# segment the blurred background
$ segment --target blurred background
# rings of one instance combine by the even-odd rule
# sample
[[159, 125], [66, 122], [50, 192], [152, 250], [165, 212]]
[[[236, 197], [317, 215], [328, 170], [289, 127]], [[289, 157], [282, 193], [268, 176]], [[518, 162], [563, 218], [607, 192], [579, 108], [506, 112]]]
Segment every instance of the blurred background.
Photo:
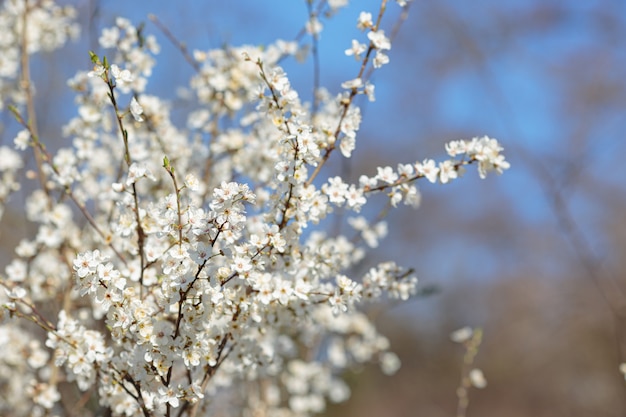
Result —
[[[354, 182], [362, 172], [373, 176], [376, 166], [445, 158], [444, 142], [486, 134], [500, 140], [513, 167], [503, 175], [480, 180], [472, 168], [463, 178], [445, 186], [420, 183], [424, 203], [418, 210], [402, 208], [389, 213], [390, 236], [368, 263], [390, 259], [414, 268], [424, 286], [437, 288], [436, 293], [403, 304], [378, 306], [371, 311], [404, 363], [397, 376], [385, 377], [373, 365], [347, 376], [354, 393], [350, 402], [330, 408], [327, 416], [454, 416], [464, 348], [448, 339], [451, 332], [466, 325], [483, 328], [485, 335], [474, 365], [483, 369], [489, 385], [483, 390], [471, 389], [468, 416], [626, 416], [626, 383], [617, 366], [626, 360], [626, 164], [626, 3], [620, 1], [454, 0], [414, 0], [392, 43], [390, 64], [372, 74], [378, 101], [361, 103], [364, 117], [353, 159], [346, 162], [337, 154], [329, 171], [345, 172]], [[67, 0], [78, 8], [84, 36], [54, 55], [37, 57], [35, 76], [38, 94], [52, 99], [37, 100], [40, 130], [61, 144], [60, 126], [76, 109], [57, 104], [73, 99], [63, 80], [90, 66], [87, 49], [97, 50], [99, 31], [120, 15], [146, 24], [146, 32], [156, 35], [163, 49], [147, 92], [175, 99], [177, 86], [185, 86], [193, 71], [159, 29], [146, 18], [150, 12], [191, 49], [206, 50], [228, 44], [263, 44], [277, 39], [294, 40], [309, 15], [305, 0], [169, 1]], [[376, 13], [381, 1], [355, 0], [330, 20], [322, 18], [324, 29], [318, 44], [322, 86], [338, 93], [341, 82], [356, 77], [359, 63], [343, 54], [353, 38], [366, 42], [355, 26], [360, 10]], [[313, 67], [311, 58], [303, 63], [285, 62], [285, 68], [302, 98], [311, 98]], [[3, 222], [2, 239], [4, 249], [12, 247], [10, 235], [18, 236], [27, 226], [8, 212]], [[399, 7], [391, 0], [382, 25], [388, 35], [402, 18]], [[7, 132], [2, 135], [5, 144], [13, 138]]]

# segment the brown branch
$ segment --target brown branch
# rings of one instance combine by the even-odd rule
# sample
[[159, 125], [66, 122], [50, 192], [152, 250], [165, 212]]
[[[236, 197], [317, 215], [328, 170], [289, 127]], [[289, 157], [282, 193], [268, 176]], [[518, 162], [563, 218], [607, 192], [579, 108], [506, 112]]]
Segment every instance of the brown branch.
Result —
[[[109, 68], [105, 68], [105, 71], [103, 75], [103, 80], [107, 85], [109, 90], [108, 95], [115, 113], [118, 127], [122, 136], [124, 147], [124, 159], [129, 169], [132, 164], [132, 159], [130, 153], [128, 142], [128, 131], [124, 128], [123, 121], [123, 115], [119, 110], [114, 91], [115, 85], [109, 74]], [[135, 181], [132, 185], [132, 192], [136, 225], [138, 250], [140, 258], [140, 278], [139, 276], [140, 291], [143, 292], [143, 281], [145, 270], [145, 256], [144, 251], [145, 233], [142, 226], [141, 220], [138, 194]]]
[[193, 57], [189, 53], [185, 44], [179, 41], [165, 25], [153, 14], [148, 15], [149, 20], [153, 22], [163, 33], [174, 46], [180, 51], [184, 58], [193, 68], [196, 72], [200, 73], [201, 69], [199, 65]]
[[[20, 86], [24, 91], [26, 95], [26, 107], [28, 119], [27, 123], [22, 122], [21, 124], [26, 126], [31, 134], [34, 142], [38, 144], [38, 137], [37, 121], [33, 95], [32, 90], [32, 84], [30, 74], [30, 65], [28, 49], [28, 17], [30, 10], [28, 1], [24, 0], [24, 12], [22, 18], [22, 24], [20, 52], [21, 74]], [[42, 168], [45, 161], [44, 156], [38, 146], [33, 146], [34, 154], [37, 167], [38, 178], [41, 189], [45, 192], [48, 197], [48, 207], [52, 204], [50, 198], [49, 190], [46, 184], [47, 180]]]

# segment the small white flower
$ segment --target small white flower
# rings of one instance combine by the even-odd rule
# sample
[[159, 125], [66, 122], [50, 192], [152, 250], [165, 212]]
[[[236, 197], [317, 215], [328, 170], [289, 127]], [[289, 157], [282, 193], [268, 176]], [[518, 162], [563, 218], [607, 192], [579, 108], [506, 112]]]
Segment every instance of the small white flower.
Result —
[[105, 72], [105, 70], [104, 66], [100, 65], [95, 65], [92, 71], [88, 72], [88, 77], [102, 77]]
[[27, 292], [24, 288], [17, 286], [10, 291], [9, 291], [5, 289], [7, 296], [11, 299], [21, 299], [26, 297], [27, 293]]
[[200, 183], [198, 179], [194, 174], [190, 173], [188, 173], [185, 177], [185, 185], [190, 189], [196, 191], [200, 188]]
[[452, 157], [466, 153], [468, 148], [467, 147], [466, 142], [462, 140], [457, 140], [459, 141], [452, 141], [446, 144], [445, 143], [445, 148], [448, 154]]
[[19, 154], [15, 151], [6, 146], [0, 146], [0, 171], [10, 171], [20, 169], [23, 165], [23, 161]]
[[110, 28], [105, 28], [102, 30], [102, 34], [99, 39], [100, 46], [105, 49], [114, 48], [116, 45], [120, 37], [120, 32], [118, 27], [114, 27]]
[[329, 297], [328, 301], [332, 307], [332, 311], [333, 315], [337, 316], [341, 313], [347, 312], [348, 308], [346, 297], [342, 295], [339, 289], [335, 289], [334, 294]]
[[376, 178], [379, 180], [388, 184], [392, 184], [396, 181], [398, 180], [398, 175], [394, 172], [392, 168], [388, 166], [384, 167], [378, 167], [377, 169], [377, 173]]
[[314, 35], [319, 35], [323, 29], [323, 25], [321, 23], [317, 18], [313, 17], [306, 23], [306, 29], [307, 33]]
[[341, 139], [340, 146], [340, 150], [343, 156], [347, 158], [351, 157], [352, 151], [354, 151], [356, 145], [356, 141], [354, 136], [346, 136]]
[[481, 389], [486, 387], [487, 385], [487, 381], [483, 374], [482, 370], [475, 368], [476, 369], [472, 369], [469, 373], [469, 377], [471, 382], [474, 387]]
[[389, 59], [388, 55], [379, 50], [377, 51], [373, 61], [373, 65], [375, 68], [379, 68], [383, 66], [384, 65], [389, 63]]
[[450, 337], [453, 342], [459, 343], [463, 343], [467, 341], [472, 337], [473, 333], [473, 329], [469, 326], [465, 326], [465, 327], [459, 329], [451, 333]]
[[126, 69], [123, 70], [119, 68], [120, 67], [115, 64], [114, 64], [110, 66], [110, 71], [113, 76], [119, 84], [127, 84], [132, 82], [133, 81], [133, 77], [130, 71]]
[[328, 3], [330, 7], [334, 10], [336, 10], [347, 5], [348, 5], [348, 0], [328, 0]]
[[16, 136], [14, 140], [15, 148], [19, 150], [24, 150], [28, 147], [30, 140], [31, 136], [28, 130], [24, 129], [23, 128]]
[[367, 95], [368, 99], [370, 102], [374, 102], [375, 100], [375, 85], [370, 83], [371, 82], [366, 82], [365, 89], [365, 94]]
[[431, 159], [427, 159], [420, 163], [416, 163], [415, 168], [417, 172], [427, 178], [431, 183], [435, 183], [438, 179], [439, 169], [436, 165], [435, 161]]
[[371, 13], [367, 12], [361, 12], [358, 18], [357, 27], [358, 29], [363, 30], [364, 30], [373, 26], [372, 15]]
[[366, 51], [367, 50], [367, 46], [366, 45], [361, 43], [356, 40], [352, 40], [352, 44], [350, 49], [345, 49], [345, 54], [348, 56], [354, 56], [357, 61], [360, 60], [360, 55]]
[[348, 190], [348, 185], [344, 183], [341, 178], [341, 177], [337, 176], [332, 178], [329, 178], [328, 183], [322, 186], [322, 191], [328, 196], [330, 201], [335, 204], [340, 205], [344, 203], [345, 201], [346, 194]]
[[142, 115], [144, 111], [142, 107], [138, 102], [134, 96], [131, 100], [130, 107], [130, 111], [133, 117], [136, 121], [140, 122], [144, 121], [144, 119]]
[[240, 273], [244, 273], [249, 271], [252, 269], [252, 265], [250, 257], [238, 255], [234, 257], [233, 262], [233, 268], [236, 272]]
[[398, 370], [400, 368], [401, 364], [400, 360], [396, 354], [391, 352], [386, 352], [381, 355], [380, 364], [382, 372], [386, 375], [391, 375], [395, 374]]
[[455, 179], [459, 176], [455, 168], [453, 161], [448, 160], [439, 164], [439, 168], [440, 180], [442, 184], [445, 184], [451, 180]]
[[363, 83], [361, 78], [356, 78], [345, 82], [341, 84], [342, 88], [348, 89], [359, 88], [363, 86]]
[[379, 30], [377, 31], [370, 31], [367, 36], [374, 46], [376, 48], [380, 50], [390, 50], [391, 46], [390, 40], [386, 37], [383, 30]]

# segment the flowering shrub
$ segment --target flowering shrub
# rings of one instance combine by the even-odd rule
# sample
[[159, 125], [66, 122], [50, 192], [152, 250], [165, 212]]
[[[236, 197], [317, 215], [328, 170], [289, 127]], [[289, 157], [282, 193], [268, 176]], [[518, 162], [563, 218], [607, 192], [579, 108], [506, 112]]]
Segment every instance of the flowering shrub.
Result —
[[[382, 298], [406, 300], [416, 292], [417, 281], [410, 270], [388, 261], [373, 267], [362, 276], [348, 276], [387, 233], [385, 223], [368, 219], [361, 211], [373, 194], [385, 193], [391, 206], [420, 204], [417, 181], [448, 183], [462, 174], [465, 165], [477, 165], [480, 177], [509, 168], [497, 140], [485, 137], [450, 142], [445, 148], [450, 158], [438, 163], [431, 159], [378, 168], [376, 173], [362, 175], [356, 184], [326, 173], [329, 158], [349, 158], [355, 148], [362, 115], [354, 99], [362, 95], [374, 101], [374, 88], [366, 75], [388, 63], [391, 42], [380, 25], [388, 2], [383, 0], [378, 14], [362, 12], [356, 21], [364, 35], [345, 50], [358, 61], [356, 78], [345, 82], [336, 96], [318, 87], [314, 104], [302, 101], [279, 64], [283, 58], [305, 53], [299, 43], [279, 41], [261, 48], [250, 45], [184, 54], [196, 71], [189, 84], [194, 95], [186, 126], [177, 126], [170, 120], [170, 103], [144, 92], [160, 49], [154, 37], [122, 17], [98, 39], [106, 54], [90, 53], [94, 68], [78, 72], [68, 83], [76, 92], [77, 113], [63, 128], [72, 145], [50, 154], [36, 126], [28, 67], [28, 55], [57, 48], [78, 33], [73, 8], [56, 6], [52, 0], [5, 0], [0, 11], [0, 107], [11, 112], [22, 128], [11, 147], [0, 147], [1, 202], [21, 187], [26, 158], [33, 156], [37, 166], [25, 175], [40, 182], [26, 199], [25, 216], [38, 227], [36, 233], [15, 247], [15, 257], [0, 276], [0, 350], [0, 414], [7, 416], [46, 415], [101, 415], [107, 408], [113, 416], [166, 416], [234, 415], [305, 416], [323, 411], [327, 402], [346, 401], [350, 391], [341, 378], [343, 371], [359, 363], [378, 362], [385, 373], [393, 373], [400, 365], [387, 340], [357, 307]], [[324, 222], [334, 210], [345, 213], [352, 232], [328, 234]], [[322, 27], [314, 11], [305, 27], [314, 38]], [[346, 1], [321, 2], [331, 10], [342, 6]]]

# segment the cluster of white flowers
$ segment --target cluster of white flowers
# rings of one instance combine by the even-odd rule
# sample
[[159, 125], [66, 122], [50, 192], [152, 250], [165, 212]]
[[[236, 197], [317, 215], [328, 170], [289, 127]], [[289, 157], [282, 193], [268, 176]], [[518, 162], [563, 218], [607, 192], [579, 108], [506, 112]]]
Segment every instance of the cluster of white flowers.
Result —
[[[5, 0], [0, 7], [0, 110], [4, 109], [7, 103], [23, 103], [25, 99], [25, 86], [15, 82], [19, 78], [20, 66], [20, 59], [22, 44], [26, 47], [29, 55], [40, 51], [50, 52], [66, 43], [68, 39], [78, 38], [79, 28], [74, 21], [76, 14], [75, 9], [69, 6], [61, 7], [51, 0]], [[28, 19], [23, 18], [26, 10], [28, 14]]]
[[[385, 191], [394, 207], [400, 202], [417, 207], [421, 198], [415, 184], [420, 178], [446, 183], [458, 176], [466, 165], [477, 164], [480, 176], [509, 168], [497, 140], [486, 138], [452, 142], [445, 147], [452, 159], [437, 164], [432, 160], [379, 168], [375, 176], [362, 175], [356, 185], [339, 176], [324, 176], [326, 162], [333, 156], [349, 158], [355, 148], [362, 114], [353, 99], [361, 93], [373, 100], [373, 87], [362, 70], [387, 64], [391, 41], [380, 27], [386, 3], [377, 14], [362, 12], [356, 27], [367, 32], [368, 46], [355, 41], [347, 52], [361, 61], [360, 72], [336, 97], [322, 89], [316, 92], [317, 107], [301, 100], [278, 61], [304, 52], [301, 43], [280, 41], [262, 48], [250, 46], [231, 47], [185, 55], [196, 71], [183, 98], [193, 107], [183, 128], [171, 122], [169, 102], [145, 93], [159, 47], [155, 39], [122, 17], [98, 39], [107, 55], [91, 54], [94, 67], [80, 72], [68, 82], [76, 92], [77, 115], [63, 127], [71, 145], [49, 155], [36, 131], [20, 116], [20, 99], [7, 95], [23, 129], [13, 143], [26, 157], [31, 150], [42, 155], [37, 174], [41, 187], [28, 196], [25, 216], [38, 227], [35, 234], [15, 247], [16, 258], [1, 273], [0, 348], [11, 353], [0, 357], [0, 413], [11, 410], [12, 415], [101, 415], [106, 407], [113, 416], [214, 415], [227, 401], [228, 415], [306, 416], [323, 411], [328, 401], [339, 402], [349, 398], [349, 388], [340, 378], [347, 368], [366, 362], [378, 362], [385, 373], [394, 373], [400, 365], [387, 340], [360, 309], [363, 304], [386, 298], [404, 300], [417, 292], [417, 280], [412, 271], [387, 261], [372, 267], [361, 277], [353, 272], [388, 233], [386, 222], [366, 217], [369, 194]], [[0, 13], [0, 27], [11, 27], [12, 43], [27, 42], [28, 53], [62, 44], [64, 34], [76, 32], [70, 8], [59, 9], [50, 1], [6, 1]], [[0, 147], [1, 205], [18, 186], [23, 163], [15, 151]], [[333, 211], [352, 210], [359, 215], [345, 218], [355, 236], [327, 232], [325, 221]], [[79, 412], [63, 397], [77, 395], [69, 385], [85, 392]], [[27, 22], [32, 34], [21, 38], [15, 22]], [[314, 35], [323, 29], [312, 18], [303, 24]], [[44, 44], [37, 35], [54, 29], [55, 40]], [[345, 6], [347, 0], [328, 2], [333, 10]], [[0, 60], [19, 60], [19, 51], [12, 56], [0, 54]], [[9, 76], [15, 87], [19, 65]], [[48, 334], [44, 346], [37, 328]]]
[[355, 190], [359, 195], [363, 195], [374, 192], [387, 191], [391, 204], [395, 207], [401, 202], [409, 206], [417, 207], [421, 201], [419, 191], [413, 183], [416, 179], [425, 178], [432, 183], [439, 182], [445, 184], [461, 176], [464, 172], [464, 166], [477, 163], [480, 177], [485, 178], [488, 172], [493, 171], [500, 173], [509, 168], [509, 164], [501, 153], [503, 149], [496, 140], [485, 136], [468, 140], [452, 141], [446, 145], [446, 150], [451, 157], [461, 157], [457, 159], [450, 159], [438, 163], [431, 159], [427, 159], [410, 164], [398, 164], [396, 172], [390, 167], [378, 167], [376, 176], [370, 177], [363, 175], [359, 178], [360, 188]]

